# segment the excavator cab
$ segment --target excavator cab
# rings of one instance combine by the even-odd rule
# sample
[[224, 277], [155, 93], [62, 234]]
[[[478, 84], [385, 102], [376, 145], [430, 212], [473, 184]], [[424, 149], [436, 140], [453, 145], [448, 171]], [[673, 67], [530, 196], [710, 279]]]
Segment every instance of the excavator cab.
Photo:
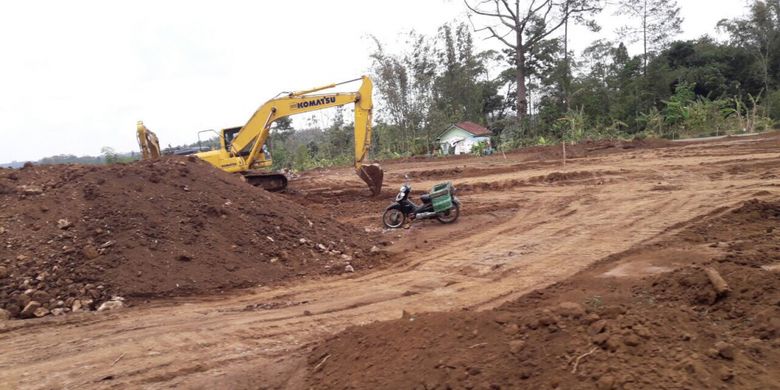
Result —
[[[240, 127], [234, 127], [221, 130], [221, 136], [223, 141], [222, 148], [225, 152], [231, 152], [229, 149], [234, 139], [241, 130], [243, 128], [239, 126]], [[237, 152], [236, 155], [243, 157], [247, 157], [252, 149], [247, 147]]]
[[224, 145], [230, 145], [235, 137], [241, 129], [243, 127], [232, 127], [234, 128], [223, 129], [222, 131], [222, 135], [224, 142], [223, 146]]

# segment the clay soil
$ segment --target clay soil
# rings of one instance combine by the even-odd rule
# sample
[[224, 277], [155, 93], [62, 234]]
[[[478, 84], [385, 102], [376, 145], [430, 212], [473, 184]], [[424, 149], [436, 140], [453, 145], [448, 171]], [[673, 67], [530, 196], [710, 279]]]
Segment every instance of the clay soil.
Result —
[[[563, 167], [558, 148], [544, 148], [480, 158], [410, 159], [384, 162], [386, 188], [378, 198], [367, 198], [368, 191], [349, 168], [310, 171], [291, 181], [288, 193], [268, 194], [194, 161], [171, 160], [171, 166], [126, 165], [109, 175], [81, 167], [29, 168], [17, 172], [3, 171], [3, 266], [14, 287], [4, 290], [5, 305], [24, 293], [50, 288], [58, 295], [94, 300], [86, 283], [107, 291], [95, 301], [117, 294], [130, 296], [131, 307], [103, 312], [81, 312], [23, 320], [0, 321], [0, 388], [447, 388], [720, 388], [778, 388], [778, 203], [780, 199], [780, 134], [774, 134], [680, 143], [598, 143], [573, 147]], [[379, 218], [408, 173], [416, 195], [445, 180], [453, 180], [464, 206], [458, 223], [418, 222], [409, 229], [383, 231]], [[161, 275], [169, 263], [176, 275], [209, 258], [219, 259], [191, 278], [208, 286], [181, 293]], [[153, 291], [152, 296], [131, 293], [140, 263], [158, 264], [158, 268], [142, 268], [140, 274], [159, 279], [136, 291]], [[703, 268], [715, 268], [732, 289], [729, 294], [717, 296]], [[17, 280], [19, 261], [33, 261], [35, 271]], [[206, 223], [215, 219], [241, 222], [241, 231]], [[151, 185], [165, 187], [165, 195], [140, 205], [140, 199], [157, 196]], [[220, 266], [240, 250], [235, 272]], [[64, 274], [39, 276], [63, 263]], [[255, 275], [243, 282], [230, 282], [240, 274]], [[345, 272], [346, 254], [357, 272]], [[157, 184], [149, 168], [163, 172]], [[67, 219], [70, 227], [59, 228], [58, 220]], [[316, 228], [324, 224], [335, 227], [330, 232]], [[374, 244], [382, 250], [366, 257]]]
[[368, 235], [278, 195], [247, 185], [236, 176], [223, 173], [194, 158], [167, 158], [160, 161], [111, 166], [46, 166], [0, 171], [0, 225], [2, 229], [0, 255], [0, 306], [16, 317], [32, 317], [32, 313], [20, 313], [30, 301], [37, 301], [47, 310], [70, 311], [75, 302], [85, 310], [95, 309], [103, 302], [119, 295], [130, 304], [144, 299], [220, 292], [228, 289], [275, 283], [282, 281], [344, 272], [348, 264], [355, 270], [374, 266], [378, 256], [370, 256], [371, 241]]
[[[684, 229], [601, 261], [577, 275], [491, 310], [436, 313], [404, 313], [400, 319], [347, 329], [318, 346], [309, 357], [309, 384], [315, 388], [413, 388], [426, 389], [465, 388], [490, 389], [513, 388], [613, 389], [744, 388], [767, 389], [780, 387], [780, 261], [780, 203], [751, 200], [733, 210], [719, 210], [686, 224]], [[733, 291], [718, 297], [703, 267], [717, 269]]]

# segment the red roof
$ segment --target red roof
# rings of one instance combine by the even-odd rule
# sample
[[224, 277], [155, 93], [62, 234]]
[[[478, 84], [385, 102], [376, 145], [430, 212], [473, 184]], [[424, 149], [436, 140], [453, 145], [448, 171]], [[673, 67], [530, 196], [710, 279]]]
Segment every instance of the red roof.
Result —
[[469, 121], [465, 121], [456, 124], [455, 126], [476, 136], [487, 136], [492, 135], [492, 132], [488, 129], [478, 124]]

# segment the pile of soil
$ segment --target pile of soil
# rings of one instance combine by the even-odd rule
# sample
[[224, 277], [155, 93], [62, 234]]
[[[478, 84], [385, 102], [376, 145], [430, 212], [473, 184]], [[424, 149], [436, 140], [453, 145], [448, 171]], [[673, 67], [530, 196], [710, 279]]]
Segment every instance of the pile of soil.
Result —
[[[248, 185], [237, 175], [225, 173], [194, 157], [171, 158], [107, 166], [28, 166], [19, 170], [0, 170], [0, 304], [12, 317], [26, 317], [94, 309], [116, 296], [134, 300], [166, 296], [179, 296], [274, 283], [288, 279], [340, 273], [369, 268], [382, 260], [382, 254], [371, 254], [372, 238], [348, 225], [341, 224], [316, 211], [278, 195]], [[41, 304], [30, 306], [31, 300]]]
[[[567, 158], [578, 158], [612, 154], [633, 149], [652, 149], [684, 146], [664, 139], [647, 138], [626, 141], [620, 140], [584, 140], [573, 145], [566, 145], [566, 152]], [[528, 156], [527, 160], [555, 160], [562, 159], [563, 155], [562, 145], [545, 145], [525, 147], [503, 153], [509, 155], [523, 154]], [[467, 153], [459, 155], [435, 156], [414, 156], [383, 160], [382, 164], [401, 163], [415, 163], [445, 159], [449, 161], [471, 158], [475, 155]], [[501, 152], [495, 152], [493, 156], [501, 156]]]
[[[759, 389], [780, 388], [780, 201], [769, 202], [753, 200], [733, 210], [718, 210], [667, 233], [666, 239], [610, 257], [571, 278], [490, 311], [415, 314], [404, 313], [401, 319], [350, 328], [314, 348], [309, 358], [308, 384], [317, 388], [412, 388], [437, 389], [458, 388], [503, 389], [513, 388], [614, 389], [748, 388]], [[732, 290], [719, 295], [704, 269], [715, 269]], [[648, 263], [644, 273], [618, 275], [615, 270]]]
[[520, 187], [544, 185], [602, 185], [612, 183], [623, 180], [622, 176], [626, 171], [595, 170], [595, 171], [553, 172], [550, 174], [532, 177], [526, 180], [518, 179], [513, 179], [494, 181], [456, 184], [456, 188], [460, 191], [466, 193], [478, 193], [486, 191], [505, 191]]

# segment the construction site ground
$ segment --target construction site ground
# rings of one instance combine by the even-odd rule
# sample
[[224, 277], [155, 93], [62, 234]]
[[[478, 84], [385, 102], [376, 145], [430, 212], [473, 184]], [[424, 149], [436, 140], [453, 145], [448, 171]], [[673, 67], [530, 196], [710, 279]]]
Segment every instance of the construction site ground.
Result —
[[[356, 262], [356, 272], [312, 272], [316, 277], [281, 278], [264, 286], [218, 290], [214, 286], [197, 294], [151, 297], [119, 310], [77, 313], [26, 320], [0, 321], [0, 388], [280, 388], [396, 386], [400, 373], [406, 373], [404, 345], [422, 336], [398, 323], [431, 312], [469, 313], [477, 323], [482, 312], [493, 322], [498, 309], [531, 313], [569, 301], [587, 308], [587, 284], [577, 285], [577, 295], [561, 287], [595, 272], [613, 277], [656, 278], [696, 262], [704, 263], [729, 253], [727, 243], [735, 237], [711, 235], [697, 223], [708, 218], [718, 224], [754, 199], [771, 213], [780, 198], [780, 133], [762, 135], [680, 143], [655, 141], [585, 143], [568, 148], [566, 165], [562, 164], [560, 147], [541, 147], [487, 157], [413, 158], [382, 162], [386, 182], [381, 196], [368, 199], [368, 191], [350, 168], [312, 170], [292, 179], [284, 202], [303, 206], [317, 215], [316, 224], [331, 218], [339, 222], [338, 232], [358, 232], [347, 242], [349, 247], [382, 252], [381, 261]], [[431, 221], [416, 222], [408, 229], [382, 230], [380, 217], [406, 175], [416, 196], [442, 181], [452, 180], [463, 204], [461, 218], [450, 226]], [[716, 380], [749, 388], [778, 387], [777, 340], [771, 316], [765, 350], [770, 367], [739, 366], [761, 380], [755, 383], [720, 366]], [[691, 245], [666, 250], [660, 263], [629, 254], [690, 232], [699, 232]], [[455, 387], [490, 388], [511, 386], [516, 377], [497, 382], [471, 380], [488, 369], [463, 366], [464, 374], [453, 374]], [[457, 353], [458, 341], [477, 351], [492, 341], [453, 337], [435, 360], [444, 367], [458, 367], [462, 363], [445, 361]], [[569, 373], [576, 359], [580, 372], [609, 353], [591, 361], [589, 340], [570, 351], [558, 351], [573, 358], [561, 363]], [[586, 384], [614, 388], [622, 377], [601, 373], [578, 382], [538, 382], [534, 385]], [[386, 336], [381, 345], [362, 340], [376, 359], [341, 353], [339, 348], [361, 349], [361, 343], [350, 343], [378, 331]], [[777, 294], [778, 263], [755, 264], [766, 272], [771, 294]], [[532, 371], [522, 370], [524, 379], [544, 378], [545, 361], [537, 359]], [[401, 387], [445, 387], [448, 378], [428, 376], [432, 383], [404, 383]], [[766, 232], [765, 245], [777, 245], [780, 229], [760, 225]], [[427, 319], [432, 329], [445, 328], [452, 317]], [[527, 299], [532, 291], [545, 291], [544, 298]], [[613, 320], [619, 322], [632, 313], [623, 309]], [[529, 321], [527, 315], [516, 314], [512, 321]], [[350, 365], [375, 379], [355, 374]], [[545, 342], [530, 335], [524, 342]], [[659, 363], [678, 356], [658, 356]], [[211, 232], [206, 236], [215, 241], [220, 235]], [[455, 333], [472, 333], [464, 327]], [[242, 254], [252, 257], [251, 247]], [[610, 299], [603, 291], [598, 299]], [[699, 360], [690, 364], [696, 372]], [[727, 231], [740, 230], [737, 223]]]

